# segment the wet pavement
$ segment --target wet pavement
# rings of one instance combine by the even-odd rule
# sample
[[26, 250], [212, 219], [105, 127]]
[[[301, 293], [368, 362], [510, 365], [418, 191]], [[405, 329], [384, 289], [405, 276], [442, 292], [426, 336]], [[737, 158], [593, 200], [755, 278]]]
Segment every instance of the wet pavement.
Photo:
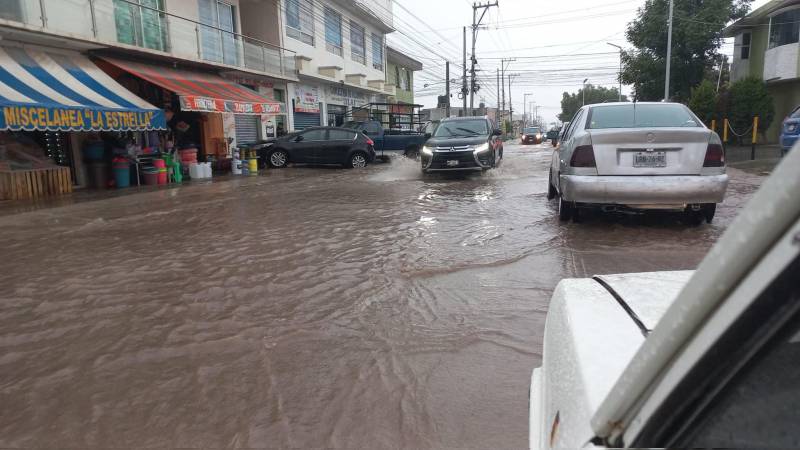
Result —
[[593, 213], [578, 224], [559, 224], [554, 203], [545, 199], [550, 147], [506, 145], [506, 161], [495, 171], [466, 177], [422, 176], [413, 162], [399, 161], [362, 170], [299, 167], [272, 171], [259, 177], [181, 187], [1, 216], [0, 255], [0, 447], [156, 447], [521, 448], [527, 446], [527, 396], [530, 370], [540, 363], [542, 335], [550, 294], [559, 279], [597, 274], [694, 268], [764, 178], [759, 174], [730, 169], [731, 186], [713, 224], [691, 228], [669, 215], [629, 216]]

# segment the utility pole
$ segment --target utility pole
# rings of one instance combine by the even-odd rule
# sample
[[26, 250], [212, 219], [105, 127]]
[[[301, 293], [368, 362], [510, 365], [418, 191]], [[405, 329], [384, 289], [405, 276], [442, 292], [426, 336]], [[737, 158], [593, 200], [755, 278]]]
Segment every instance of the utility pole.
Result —
[[670, 0], [669, 3], [668, 35], [667, 47], [666, 60], [666, 69], [664, 99], [665, 102], [669, 100], [670, 82], [671, 56], [672, 38], [673, 18], [673, 14], [674, 0]]
[[450, 117], [450, 66], [449, 68], [450, 62], [445, 60], [446, 74], [446, 94], [445, 117]]
[[719, 90], [721, 83], [722, 73], [725, 67], [725, 59], [724, 55], [720, 55], [720, 67], [719, 71], [717, 87], [716, 88], [716, 92], [719, 92]]
[[[470, 114], [471, 116], [474, 105], [474, 94], [476, 90], [475, 71], [475, 66], [477, 62], [475, 51], [476, 41], [478, 28], [481, 22], [489, 8], [498, 6], [498, 2], [496, 1], [493, 3], [477, 4], [473, 2], [472, 43], [471, 64], [471, 68], [470, 72], [471, 76], [470, 93]], [[482, 9], [482, 13], [479, 19], [476, 22], [477, 10]]]
[[466, 53], [467, 55], [466, 46], [466, 27], [463, 27], [463, 66], [462, 93], [463, 108], [461, 114], [458, 116], [466, 116], [467, 106], [467, 96], [468, 92], [467, 87], [467, 76]]
[[588, 78], [583, 80], [582, 95], [582, 106], [586, 105], [585, 104], [585, 99], [586, 83], [588, 80]]
[[527, 97], [533, 95], [532, 93], [524, 93], [523, 104], [523, 127], [527, 121], [527, 107], [528, 103], [527, 102]]
[[504, 113], [505, 109], [505, 71], [507, 67], [506, 63], [512, 62], [517, 60], [515, 58], [509, 59], [501, 59], [500, 78], [501, 87], [502, 91], [501, 101], [502, 105], [501, 112], [501, 118]]
[[497, 111], [495, 116], [496, 118], [496, 124], [497, 128], [501, 128], [501, 111], [500, 106], [501, 102], [500, 97], [500, 71], [498, 67], [497, 72], [497, 82], [496, 86], [497, 90]]
[[619, 50], [619, 70], [618, 74], [619, 82], [619, 96], [618, 101], [622, 103], [622, 81], [621, 77], [622, 65], [622, 55], [623, 49], [621, 46], [607, 42], [608, 45], [615, 47]]
[[508, 75], [509, 97], [509, 120], [513, 130], [513, 105], [511, 97], [512, 94], [511, 89], [511, 85], [512, 77], [517, 76], [517, 74], [510, 74]]

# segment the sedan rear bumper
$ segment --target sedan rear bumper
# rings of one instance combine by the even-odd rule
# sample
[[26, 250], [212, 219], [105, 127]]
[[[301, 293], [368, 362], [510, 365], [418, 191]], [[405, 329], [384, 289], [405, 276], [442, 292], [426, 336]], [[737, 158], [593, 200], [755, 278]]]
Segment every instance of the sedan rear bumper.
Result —
[[594, 176], [560, 175], [560, 189], [562, 197], [566, 200], [581, 203], [612, 204], [636, 206], [634, 205], [667, 205], [671, 206], [688, 204], [709, 203], [719, 203], [723, 201], [728, 182], [728, 175], [711, 175], [641, 176]]

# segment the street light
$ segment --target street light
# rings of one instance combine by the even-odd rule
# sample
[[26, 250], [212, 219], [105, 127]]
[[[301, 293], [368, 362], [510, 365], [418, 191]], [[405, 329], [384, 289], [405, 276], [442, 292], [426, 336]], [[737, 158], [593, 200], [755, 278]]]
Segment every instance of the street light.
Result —
[[527, 100], [526, 102], [527, 97], [533, 95], [532, 93], [524, 93], [523, 106], [524, 110], [523, 119], [523, 128], [526, 124], [527, 120], [527, 112], [526, 108], [527, 104]]
[[582, 97], [582, 106], [585, 106], [585, 93], [586, 83], [588, 80], [588, 78], [587, 78], [583, 80]]
[[607, 42], [608, 45], [615, 47], [619, 50], [619, 65], [620, 63], [618, 75], [619, 83], [619, 102], [622, 102], [622, 81], [621, 77], [622, 65], [622, 55], [623, 49], [621, 46]]

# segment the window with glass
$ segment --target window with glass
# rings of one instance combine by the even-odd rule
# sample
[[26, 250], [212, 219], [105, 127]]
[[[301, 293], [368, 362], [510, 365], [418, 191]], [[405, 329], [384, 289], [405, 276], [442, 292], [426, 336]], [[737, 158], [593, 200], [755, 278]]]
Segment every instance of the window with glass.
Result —
[[488, 121], [484, 119], [475, 119], [473, 120], [461, 120], [445, 122], [442, 122], [436, 130], [434, 137], [460, 137], [487, 136], [489, 133]]
[[287, 36], [301, 41], [309, 45], [314, 46], [315, 42], [314, 35], [314, 6], [312, 0], [287, 0], [286, 5], [286, 10]]
[[383, 71], [383, 37], [372, 32], [371, 36], [372, 50], [372, 62], [373, 68], [378, 70]]
[[166, 18], [162, 0], [114, 0], [114, 15], [118, 42], [161, 51], [169, 51]]
[[238, 47], [238, 38], [235, 33], [235, 10], [233, 5], [219, 0], [198, 0], [201, 38], [201, 56], [203, 60], [233, 65], [238, 65], [239, 56]]
[[406, 87], [406, 89], [410, 91], [411, 90], [413, 89], [412, 84], [412, 71], [409, 69], [405, 69]]
[[326, 140], [327, 130], [323, 129], [315, 129], [313, 130], [306, 131], [300, 134], [302, 135], [304, 141], [322, 141]]
[[742, 34], [742, 42], [740, 50], [740, 59], [745, 60], [749, 59], [751, 40], [751, 33], [747, 32]]
[[594, 129], [627, 128], [697, 127], [701, 126], [685, 106], [678, 104], [646, 104], [639, 105], [632, 104], [628, 105], [622, 105], [595, 107], [590, 110], [589, 122], [587, 128]]
[[24, 10], [22, 5], [21, 0], [5, 0], [0, 3], [0, 19], [23, 22], [23, 14]]
[[351, 59], [362, 64], [366, 64], [365, 57], [365, 28], [351, 20], [350, 23], [350, 35]]
[[356, 132], [341, 130], [329, 130], [329, 140], [354, 140], [356, 136]]
[[770, 32], [769, 49], [780, 46], [797, 43], [800, 37], [800, 9], [793, 9], [774, 16], [770, 18]]
[[342, 22], [342, 15], [331, 8], [326, 6], [324, 13], [325, 34], [326, 40], [326, 50], [339, 56], [343, 55]]

